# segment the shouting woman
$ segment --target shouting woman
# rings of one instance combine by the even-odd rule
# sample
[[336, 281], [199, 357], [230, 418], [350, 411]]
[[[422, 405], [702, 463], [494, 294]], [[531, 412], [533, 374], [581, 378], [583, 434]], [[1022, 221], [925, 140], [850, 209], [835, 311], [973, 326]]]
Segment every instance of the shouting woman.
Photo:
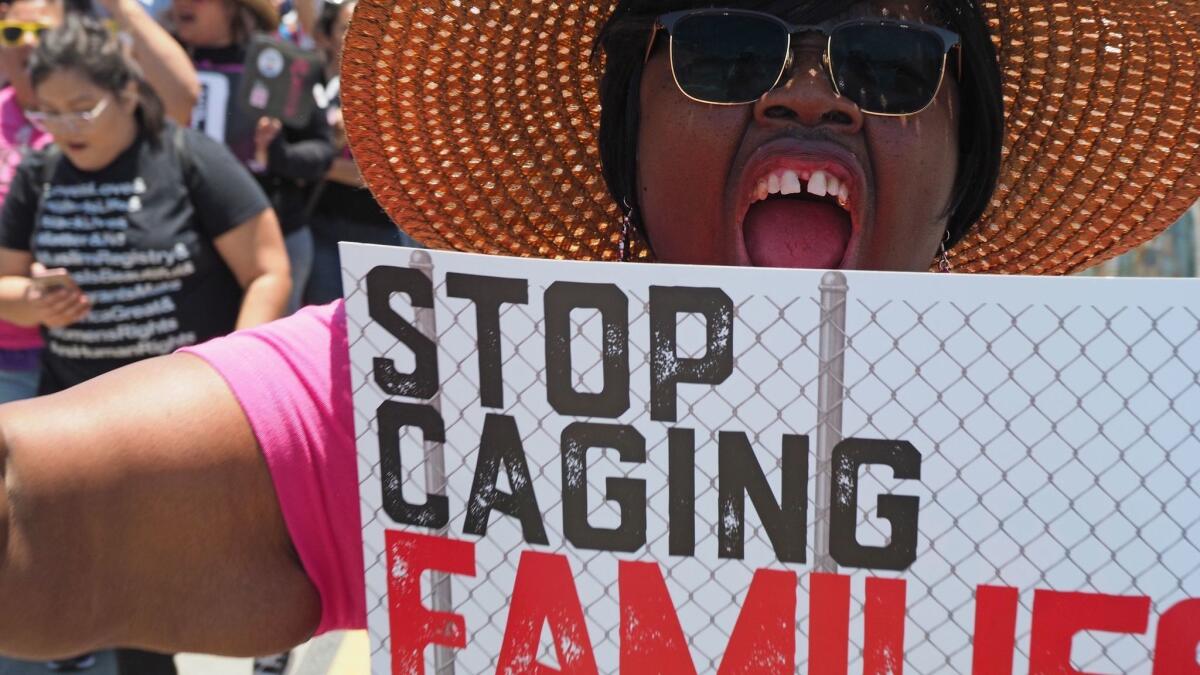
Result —
[[[1086, 267], [1156, 235], [1200, 196], [1200, 3], [1151, 0], [925, 0], [731, 0], [722, 9], [694, 0], [602, 0], [561, 5], [525, 0], [485, 9], [463, 2], [396, 3], [360, 0], [345, 46], [342, 87], [350, 141], [370, 187], [395, 221], [428, 246], [535, 256], [735, 265], [1063, 273]], [[30, 655], [63, 653], [113, 643], [246, 654], [278, 650], [326, 630], [364, 626], [365, 611], [345, 313], [336, 302], [270, 325], [118, 371], [58, 395], [0, 409], [6, 459], [0, 575], [0, 608], [0, 649]]]

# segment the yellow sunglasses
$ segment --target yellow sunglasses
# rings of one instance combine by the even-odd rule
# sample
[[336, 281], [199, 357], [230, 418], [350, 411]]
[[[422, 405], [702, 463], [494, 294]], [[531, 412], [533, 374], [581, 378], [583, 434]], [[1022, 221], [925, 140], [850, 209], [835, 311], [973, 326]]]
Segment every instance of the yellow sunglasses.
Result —
[[0, 20], [0, 45], [7, 47], [17, 46], [31, 39], [35, 42], [40, 39], [45, 32], [50, 29], [49, 25], [36, 22], [24, 22], [5, 20]]

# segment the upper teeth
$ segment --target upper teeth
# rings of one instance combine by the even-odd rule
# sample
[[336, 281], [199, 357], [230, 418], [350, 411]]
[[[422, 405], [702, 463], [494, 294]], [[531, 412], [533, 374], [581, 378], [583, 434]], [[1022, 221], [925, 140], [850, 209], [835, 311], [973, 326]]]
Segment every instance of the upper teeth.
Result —
[[762, 201], [775, 194], [784, 195], [798, 194], [806, 192], [818, 197], [833, 196], [844, 209], [848, 209], [849, 193], [849, 185], [843, 183], [835, 176], [822, 170], [797, 172], [789, 170], [775, 172], [757, 182], [753, 201]]

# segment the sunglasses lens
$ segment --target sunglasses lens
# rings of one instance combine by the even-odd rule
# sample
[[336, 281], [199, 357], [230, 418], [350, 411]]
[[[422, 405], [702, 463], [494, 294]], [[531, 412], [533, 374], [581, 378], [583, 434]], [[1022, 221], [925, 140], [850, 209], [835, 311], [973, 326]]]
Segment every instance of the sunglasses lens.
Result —
[[845, 26], [833, 32], [830, 43], [831, 70], [840, 92], [866, 112], [899, 115], [916, 113], [925, 108], [936, 96], [942, 76], [946, 52], [941, 38], [934, 32], [894, 25], [877, 25], [866, 24]]
[[785, 64], [788, 52], [789, 37], [785, 26], [766, 17], [762, 17], [712, 12], [691, 15], [679, 20], [672, 33], [672, 67], [679, 86], [688, 96], [701, 101], [713, 103], [744, 103], [756, 100], [774, 86]]
[[14, 26], [6, 26], [0, 31], [6, 44], [15, 44], [21, 39], [23, 32], [22, 28]]

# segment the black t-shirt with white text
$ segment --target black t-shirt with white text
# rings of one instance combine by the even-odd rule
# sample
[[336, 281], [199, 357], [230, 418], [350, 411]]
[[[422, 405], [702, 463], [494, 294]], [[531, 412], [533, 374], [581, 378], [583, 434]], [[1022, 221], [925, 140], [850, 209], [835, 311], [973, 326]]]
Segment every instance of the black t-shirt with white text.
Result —
[[62, 153], [42, 151], [29, 156], [17, 170], [0, 219], [0, 247], [32, 252], [34, 259], [49, 268], [65, 267], [92, 302], [91, 312], [78, 323], [64, 328], [42, 330], [47, 344], [43, 354], [42, 394], [64, 389], [134, 361], [156, 356], [230, 332], [234, 328], [242, 297], [240, 285], [213, 246], [213, 240], [265, 210], [270, 205], [258, 184], [223, 146], [193, 130], [182, 130], [187, 156], [180, 158], [173, 135], [178, 131], [170, 124], [159, 140], [152, 142], [143, 134], [106, 168], [92, 172], [78, 170]]

